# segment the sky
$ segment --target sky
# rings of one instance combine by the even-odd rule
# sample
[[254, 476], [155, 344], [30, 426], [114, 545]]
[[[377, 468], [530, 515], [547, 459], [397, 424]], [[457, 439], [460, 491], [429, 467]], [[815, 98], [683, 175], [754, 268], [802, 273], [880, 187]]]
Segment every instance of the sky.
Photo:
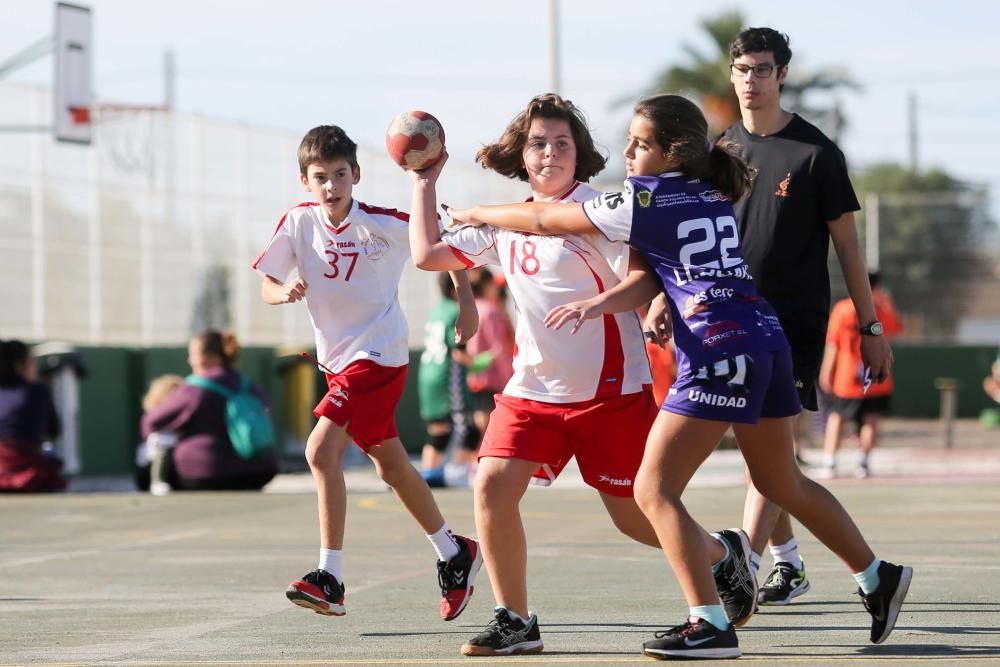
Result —
[[[151, 105], [163, 101], [163, 52], [172, 49], [176, 64], [176, 109], [300, 133], [317, 124], [340, 124], [359, 143], [381, 147], [388, 122], [400, 111], [417, 107], [434, 113], [444, 124], [451, 159], [471, 162], [477, 146], [493, 141], [533, 95], [550, 90], [547, 0], [507, 0], [503, 2], [371, 0], [367, 2], [328, 0], [310, 3], [117, 0], [79, 0], [94, 11], [94, 89], [101, 101]], [[768, 0], [683, 3], [664, 0], [559, 0], [560, 92], [586, 111], [598, 143], [617, 157], [622, 146], [631, 102], [648, 92], [656, 73], [670, 65], [689, 63], [686, 47], [711, 50], [698, 22], [729, 9], [742, 10], [749, 25], [773, 27], [789, 34], [794, 54], [790, 71], [844, 67], [863, 89], [838, 93], [849, 124], [840, 144], [853, 168], [884, 161], [908, 162], [907, 97], [917, 97], [918, 166], [943, 168], [960, 179], [990, 187], [992, 218], [1000, 218], [1000, 131], [996, 122], [1000, 100], [1000, 67], [992, 47], [1000, 17], [1000, 3], [957, 0], [948, 3], [842, 0], [836, 3], [793, 3]], [[54, 3], [43, 0], [0, 0], [0, 61], [52, 31]], [[51, 57], [9, 75], [7, 80], [50, 85], [52, 78]], [[618, 159], [608, 169], [622, 171]]]

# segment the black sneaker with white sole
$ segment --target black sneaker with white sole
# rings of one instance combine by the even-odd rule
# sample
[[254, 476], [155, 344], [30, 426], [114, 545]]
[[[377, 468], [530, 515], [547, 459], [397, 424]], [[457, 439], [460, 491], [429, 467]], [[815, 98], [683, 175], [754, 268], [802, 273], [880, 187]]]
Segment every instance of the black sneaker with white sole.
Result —
[[810, 589], [811, 585], [806, 575], [804, 563], [801, 570], [797, 569], [791, 564], [787, 562], [779, 561], [774, 566], [758, 593], [758, 604], [768, 606], [783, 606], [789, 604], [791, 600], [804, 594]]
[[643, 643], [643, 655], [661, 660], [674, 659], [716, 659], [740, 657], [741, 653], [734, 627], [730, 625], [726, 630], [720, 630], [710, 623], [698, 617], [689, 617], [686, 623], [655, 634], [655, 639]]
[[471, 639], [461, 647], [461, 654], [468, 656], [486, 656], [532, 654], [541, 653], [543, 648], [536, 615], [531, 612], [527, 621], [513, 618], [506, 607], [495, 607], [494, 618], [483, 631]]
[[899, 612], [906, 597], [912, 579], [913, 571], [911, 567], [896, 565], [882, 560], [878, 566], [879, 584], [877, 589], [866, 596], [859, 588], [858, 593], [862, 598], [863, 604], [872, 617], [870, 639], [872, 643], [881, 644], [887, 639], [895, 626]]
[[726, 543], [729, 547], [730, 557], [724, 561], [714, 576], [718, 593], [730, 622], [736, 627], [741, 627], [748, 622], [756, 610], [758, 587], [756, 578], [751, 562], [751, 547], [746, 533], [739, 529], [729, 529], [713, 533], [712, 536]]

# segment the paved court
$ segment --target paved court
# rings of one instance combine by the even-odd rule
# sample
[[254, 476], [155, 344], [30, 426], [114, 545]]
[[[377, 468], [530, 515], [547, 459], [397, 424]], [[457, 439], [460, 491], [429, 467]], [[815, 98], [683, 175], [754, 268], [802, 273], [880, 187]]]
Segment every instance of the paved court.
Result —
[[[431, 547], [392, 496], [364, 470], [352, 473], [345, 566], [348, 616], [326, 618], [288, 604], [282, 593], [288, 581], [316, 565], [315, 499], [301, 479], [285, 481], [285, 493], [183, 494], [160, 498], [124, 493], [0, 498], [0, 664], [285, 664], [431, 665], [492, 662], [458, 655], [458, 647], [490, 620], [492, 599], [485, 571], [470, 606], [460, 618], [448, 624], [438, 620], [436, 575]], [[880, 555], [915, 566], [915, 584], [890, 642], [878, 647], [867, 644], [868, 618], [853, 592], [854, 582], [840, 564], [806, 533], [799, 533], [814, 589], [793, 606], [761, 612], [740, 634], [743, 659], [768, 664], [1000, 664], [1000, 452], [981, 447], [980, 465], [950, 478], [940, 463], [863, 482], [851, 479], [831, 482]], [[595, 495], [570, 477], [562, 486], [530, 489], [523, 505], [530, 546], [531, 607], [538, 613], [546, 649], [542, 655], [497, 661], [521, 664], [653, 664], [638, 653], [643, 640], [683, 619], [686, 608], [671, 574], [659, 553], [616, 534]], [[736, 456], [722, 451], [688, 495], [691, 510], [710, 528], [737, 525], [742, 499]], [[445, 489], [436, 495], [453, 528], [472, 532], [471, 492]]]

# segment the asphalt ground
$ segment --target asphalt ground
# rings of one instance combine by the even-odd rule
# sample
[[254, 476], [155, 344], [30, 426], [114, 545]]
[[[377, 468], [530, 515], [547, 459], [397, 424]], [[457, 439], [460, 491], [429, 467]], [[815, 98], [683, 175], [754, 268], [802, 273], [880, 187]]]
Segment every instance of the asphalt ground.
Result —
[[[615, 532], [598, 498], [570, 471], [551, 488], [530, 488], [521, 506], [529, 540], [530, 605], [539, 618], [545, 650], [541, 655], [495, 659], [461, 657], [458, 648], [491, 619], [493, 600], [485, 569], [477, 580], [477, 591], [463, 615], [449, 624], [440, 620], [433, 550], [414, 522], [371, 472], [365, 468], [350, 471], [345, 566], [347, 616], [326, 618], [290, 604], [282, 594], [289, 581], [314, 568], [317, 556], [316, 502], [307, 476], [284, 476], [264, 493], [190, 493], [158, 498], [136, 493], [80, 493], [50, 496], [0, 497], [0, 664], [256, 665], [653, 664], [640, 653], [642, 642], [686, 617], [686, 604], [662, 555]], [[850, 451], [844, 453], [844, 477], [827, 482], [855, 518], [879, 556], [915, 567], [914, 581], [894, 634], [880, 647], [868, 643], [869, 622], [847, 569], [803, 530], [797, 531], [813, 589], [788, 607], [763, 609], [739, 634], [744, 661], [781, 665], [871, 664], [876, 665], [1000, 665], [1000, 450], [984, 441], [974, 448], [946, 450], [897, 446], [880, 451], [871, 480], [853, 479]], [[709, 529], [738, 525], [743, 500], [738, 453], [717, 451], [685, 496], [693, 514]], [[472, 498], [469, 490], [447, 489], [434, 492], [453, 530], [473, 533]]]

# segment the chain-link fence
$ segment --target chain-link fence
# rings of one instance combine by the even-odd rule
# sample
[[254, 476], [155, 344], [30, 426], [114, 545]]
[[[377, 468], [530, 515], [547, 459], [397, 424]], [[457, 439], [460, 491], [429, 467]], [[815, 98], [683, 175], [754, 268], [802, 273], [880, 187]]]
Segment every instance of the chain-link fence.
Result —
[[[159, 110], [101, 105], [94, 111], [94, 140], [91, 146], [57, 144], [49, 132], [3, 132], [0, 141], [0, 335], [34, 340], [54, 339], [93, 344], [157, 345], [182, 343], [201, 324], [230, 325], [245, 345], [311, 344], [312, 330], [305, 308], [270, 308], [259, 299], [259, 276], [249, 268], [286, 210], [311, 197], [299, 184], [296, 151], [301, 134]], [[361, 201], [408, 210], [411, 196], [410, 178], [387, 158], [382, 147], [360, 146], [361, 181], [354, 194]], [[459, 193], [462, 202], [507, 202], [524, 198], [526, 186], [453, 159], [441, 180], [440, 192]], [[39, 126], [49, 124], [51, 105], [49, 90], [0, 82], [0, 126]], [[399, 296], [411, 324], [411, 345], [420, 346], [423, 320], [438, 296], [432, 276], [410, 265], [402, 278]]]

